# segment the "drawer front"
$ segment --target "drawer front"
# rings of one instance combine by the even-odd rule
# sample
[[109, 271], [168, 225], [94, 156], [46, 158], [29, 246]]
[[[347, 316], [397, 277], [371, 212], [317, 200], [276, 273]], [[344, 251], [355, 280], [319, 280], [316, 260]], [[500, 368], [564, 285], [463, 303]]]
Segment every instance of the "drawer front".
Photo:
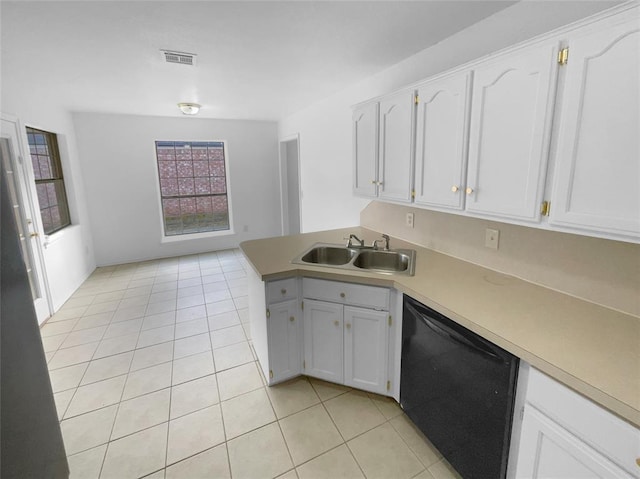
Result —
[[293, 299], [297, 299], [298, 295], [297, 286], [297, 278], [282, 279], [284, 280], [269, 281], [266, 286], [267, 294], [267, 303], [270, 304]]
[[636, 477], [640, 477], [640, 467], [635, 460], [640, 457], [640, 431], [601, 407], [536, 369], [531, 368], [527, 387], [526, 400], [555, 421], [563, 426], [585, 442]]
[[303, 278], [302, 286], [303, 290], [303, 297], [356, 306], [380, 310], [388, 310], [390, 293], [388, 288], [330, 281], [311, 278]]

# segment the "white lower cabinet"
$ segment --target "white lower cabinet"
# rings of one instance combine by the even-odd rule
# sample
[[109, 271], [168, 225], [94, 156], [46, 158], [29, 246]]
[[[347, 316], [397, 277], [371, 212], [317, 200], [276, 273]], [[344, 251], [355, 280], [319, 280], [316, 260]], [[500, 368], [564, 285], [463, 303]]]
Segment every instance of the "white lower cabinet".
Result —
[[251, 268], [248, 272], [249, 308], [251, 338], [254, 350], [258, 359], [258, 363], [268, 384], [272, 385], [301, 374], [302, 367], [301, 346], [302, 341], [300, 312], [298, 296], [298, 278], [291, 278], [273, 281], [263, 282]]
[[619, 479], [632, 477], [610, 460], [569, 432], [533, 407], [529, 406], [525, 408], [520, 443], [520, 450], [517, 473], [517, 478], [602, 478]]
[[640, 431], [594, 403], [531, 367], [528, 380], [525, 405], [517, 456], [516, 479], [561, 479], [604, 478], [613, 479], [640, 478], [640, 465], [635, 462], [640, 459]]
[[387, 376], [388, 326], [388, 313], [384, 311], [377, 311], [345, 306], [344, 311], [344, 383], [349, 386], [370, 391], [382, 393], [386, 391]]
[[301, 374], [301, 354], [299, 330], [298, 305], [298, 300], [291, 300], [268, 306], [268, 340], [269, 344], [270, 382], [279, 382]]
[[343, 305], [312, 300], [305, 300], [303, 313], [304, 323], [304, 370], [305, 374], [329, 381], [343, 383]]
[[[322, 379], [381, 394], [388, 394], [389, 376], [388, 360], [389, 356], [389, 289], [306, 278], [303, 282], [304, 305], [303, 310], [304, 344], [304, 374]], [[350, 305], [350, 301], [356, 304], [368, 304], [378, 307], [379, 310]]]

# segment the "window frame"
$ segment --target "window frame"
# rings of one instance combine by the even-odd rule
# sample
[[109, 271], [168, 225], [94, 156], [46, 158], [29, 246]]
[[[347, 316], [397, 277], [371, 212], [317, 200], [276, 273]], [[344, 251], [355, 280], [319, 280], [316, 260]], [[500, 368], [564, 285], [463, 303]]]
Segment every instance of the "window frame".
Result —
[[[35, 197], [37, 201], [40, 218], [43, 231], [46, 236], [50, 236], [55, 234], [72, 225], [71, 217], [68, 198], [66, 191], [67, 189], [63, 171], [58, 139], [56, 133], [29, 126], [25, 126], [25, 133], [27, 140], [26, 146], [28, 150], [35, 187]], [[60, 226], [50, 231], [46, 231], [45, 226], [45, 222], [42, 216], [42, 208], [38, 193], [38, 184], [53, 184], [56, 189], [56, 198], [58, 202], [56, 205], [60, 211], [60, 217], [67, 219]], [[36, 178], [31, 151], [31, 144], [29, 141], [30, 134], [42, 134], [45, 138], [49, 158], [52, 171], [50, 178], [44, 179], [40, 179]], [[45, 209], [50, 209], [50, 205]]]
[[[152, 155], [156, 179], [155, 180], [158, 203], [159, 230], [161, 243], [168, 243], [226, 236], [235, 234], [232, 210], [231, 183], [231, 175], [229, 165], [229, 150], [227, 140], [221, 139], [154, 139], [152, 146]], [[229, 224], [229, 228], [224, 230], [190, 233], [184, 233], [166, 236], [163, 203], [163, 197], [161, 187], [161, 182], [159, 161], [157, 155], [157, 142], [212, 143], [210, 142], [222, 143], [223, 147], [225, 175], [227, 206]]]

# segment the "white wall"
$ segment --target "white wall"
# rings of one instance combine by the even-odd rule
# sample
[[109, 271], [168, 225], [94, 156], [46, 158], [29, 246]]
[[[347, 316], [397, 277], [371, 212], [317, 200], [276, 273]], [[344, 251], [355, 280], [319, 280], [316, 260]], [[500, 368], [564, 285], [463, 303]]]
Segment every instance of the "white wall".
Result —
[[[277, 126], [275, 122], [137, 116], [84, 113], [74, 113], [73, 117], [77, 133], [78, 148], [80, 153], [95, 245], [96, 262], [99, 266], [209, 251], [235, 247], [243, 240], [279, 235], [281, 231], [279, 196], [278, 153]], [[161, 243], [162, 228], [155, 149], [155, 140], [226, 140], [227, 144], [233, 224], [236, 233], [204, 239], [187, 239], [177, 242]]]
[[[75, 133], [70, 114], [51, 102], [49, 95], [23, 91], [15, 78], [3, 71], [2, 112], [16, 117], [25, 125], [56, 133], [58, 138], [62, 166], [72, 225], [51, 236], [50, 243], [43, 250], [46, 273], [52, 300], [53, 311], [57, 311], [90, 274], [95, 268], [92, 239], [79, 159], [76, 147]], [[26, 158], [29, 152], [24, 152]], [[32, 164], [27, 162], [28, 168]]]
[[303, 194], [302, 205], [302, 225], [305, 232], [350, 226], [359, 224], [359, 214], [369, 201], [352, 196], [352, 168], [351, 105], [388, 93], [407, 85], [582, 18], [615, 4], [614, 2], [575, 1], [571, 2], [547, 2], [523, 1], [488, 18], [374, 76], [367, 79], [284, 119], [279, 122], [279, 137], [300, 133], [301, 188]]

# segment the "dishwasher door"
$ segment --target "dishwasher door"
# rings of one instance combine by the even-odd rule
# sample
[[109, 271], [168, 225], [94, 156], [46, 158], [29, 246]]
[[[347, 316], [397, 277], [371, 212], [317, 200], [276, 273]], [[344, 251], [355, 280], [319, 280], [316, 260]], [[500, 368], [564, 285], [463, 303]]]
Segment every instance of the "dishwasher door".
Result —
[[400, 403], [404, 411], [458, 472], [464, 479], [498, 479], [506, 476], [519, 359], [506, 351], [406, 295], [404, 298]]

